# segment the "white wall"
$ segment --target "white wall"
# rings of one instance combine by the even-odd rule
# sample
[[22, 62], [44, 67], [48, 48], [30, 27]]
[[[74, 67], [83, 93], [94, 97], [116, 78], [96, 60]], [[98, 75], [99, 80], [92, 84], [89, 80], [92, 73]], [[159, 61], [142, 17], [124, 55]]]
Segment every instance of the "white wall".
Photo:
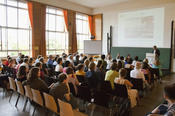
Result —
[[[131, 1], [123, 3], [117, 4], [116, 4], [109, 6], [101, 8], [97, 8], [93, 10], [93, 14], [103, 13], [103, 53], [107, 53], [107, 33], [109, 33], [109, 28], [111, 24], [113, 28], [113, 46], [117, 47], [118, 43], [117, 44], [118, 22], [118, 15], [120, 12], [140, 10], [153, 8], [157, 8], [164, 7], [165, 9], [165, 17], [164, 22], [165, 20], [164, 27], [164, 46], [166, 46], [166, 48], [170, 48], [171, 34], [171, 21], [174, 20], [175, 20], [175, 1], [173, 0], [139, 0]], [[173, 60], [173, 66], [172, 68], [174, 73], [175, 71], [175, 60]]]
[[77, 4], [64, 0], [31, 0], [34, 1], [46, 4], [59, 7], [62, 8], [68, 9], [81, 12], [87, 14], [92, 14], [93, 10], [93, 9], [87, 7]]

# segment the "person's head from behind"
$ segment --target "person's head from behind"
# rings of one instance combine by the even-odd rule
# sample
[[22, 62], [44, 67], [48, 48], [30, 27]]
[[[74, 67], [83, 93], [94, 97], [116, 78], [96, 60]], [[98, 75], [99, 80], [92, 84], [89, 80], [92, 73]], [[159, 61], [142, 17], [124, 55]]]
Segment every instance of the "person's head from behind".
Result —
[[137, 61], [138, 61], [138, 56], [135, 56], [134, 60]]
[[37, 58], [38, 59], [42, 57], [41, 55], [38, 55]]
[[72, 65], [71, 64], [70, 61], [67, 60], [66, 62], [65, 60], [64, 67], [68, 67]]
[[120, 61], [119, 60], [117, 64], [118, 65], [118, 69], [119, 71], [122, 67], [122, 62]]
[[126, 78], [127, 70], [123, 68], [122, 67], [119, 71], [119, 77], [122, 78]]
[[59, 73], [58, 80], [60, 83], [67, 83], [68, 82], [67, 79], [67, 75], [63, 73], [61, 73], [60, 75]]
[[18, 77], [22, 76], [26, 76], [27, 72], [27, 70], [26, 66], [20, 66], [19, 71], [18, 69], [17, 75]]
[[86, 67], [88, 67], [90, 62], [87, 58], [84, 63]]
[[148, 69], [147, 63], [145, 62], [143, 62], [142, 65], [142, 69]]
[[24, 61], [22, 62], [27, 63], [29, 62], [28, 58], [24, 58]]
[[120, 59], [121, 61], [125, 59], [124, 58], [123, 56], [120, 56]]
[[96, 64], [93, 62], [92, 61], [89, 65], [90, 72], [91, 71], [95, 71], [96, 67]]
[[34, 63], [34, 59], [32, 58], [29, 59], [29, 64], [33, 64]]
[[93, 57], [89, 57], [89, 61], [92, 62], [93, 62]]
[[76, 60], [79, 60], [80, 56], [78, 55], [76, 55]]
[[174, 84], [168, 85], [164, 87], [164, 98], [169, 102], [175, 102], [175, 91], [174, 93], [175, 87], [175, 82]]
[[41, 57], [40, 59], [39, 57], [39, 61], [42, 63], [44, 63], [44, 57]]
[[113, 63], [111, 66], [111, 70], [116, 71], [117, 71], [118, 68], [117, 63]]
[[63, 61], [62, 63], [62, 58], [58, 58], [57, 61], [58, 64], [62, 65]]
[[66, 73], [69, 77], [69, 75], [73, 75], [74, 73], [74, 72], [73, 68], [69, 67], [66, 69]]
[[51, 55], [49, 55], [49, 59], [52, 60], [53, 58], [53, 56]]
[[146, 58], [142, 61], [148, 64], [148, 59]]
[[102, 68], [103, 65], [102, 62], [103, 64], [102, 60], [98, 60], [97, 65], [98, 68]]
[[141, 69], [141, 63], [140, 62], [136, 62], [136, 64], [135, 68], [137, 69]]
[[117, 60], [115, 59], [112, 60], [113, 63], [117, 63]]
[[79, 64], [77, 67], [78, 72], [79, 71], [83, 71], [84, 69], [84, 64]]
[[157, 48], [157, 46], [153, 46], [153, 49], [156, 50]]
[[28, 80], [31, 81], [40, 77], [40, 69], [38, 67], [34, 67], [29, 71]]
[[105, 59], [105, 55], [103, 55], [105, 54], [101, 55], [101, 59], [104, 60]]
[[42, 63], [41, 62], [37, 62], [35, 65], [35, 67], [40, 68], [38, 69], [42, 69]]

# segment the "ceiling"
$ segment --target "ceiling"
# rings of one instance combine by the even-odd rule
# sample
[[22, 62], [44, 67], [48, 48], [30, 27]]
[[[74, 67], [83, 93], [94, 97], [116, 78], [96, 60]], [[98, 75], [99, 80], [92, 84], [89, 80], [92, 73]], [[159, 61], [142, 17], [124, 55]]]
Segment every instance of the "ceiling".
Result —
[[110, 5], [123, 2], [124, 2], [129, 0], [64, 0], [67, 1], [72, 2], [78, 4], [88, 7], [92, 8], [96, 8]]

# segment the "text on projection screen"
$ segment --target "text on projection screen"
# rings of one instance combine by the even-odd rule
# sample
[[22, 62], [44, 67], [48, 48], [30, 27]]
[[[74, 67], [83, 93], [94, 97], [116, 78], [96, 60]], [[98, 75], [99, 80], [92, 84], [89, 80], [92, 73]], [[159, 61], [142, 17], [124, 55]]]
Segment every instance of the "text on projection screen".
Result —
[[164, 34], [164, 8], [153, 8], [155, 9], [150, 9], [134, 11], [130, 12], [119, 13], [118, 20], [119, 18], [118, 25], [118, 38], [117, 40], [118, 46], [135, 47], [151, 47], [155, 45], [156, 45], [159, 47], [165, 47], [163, 46]]

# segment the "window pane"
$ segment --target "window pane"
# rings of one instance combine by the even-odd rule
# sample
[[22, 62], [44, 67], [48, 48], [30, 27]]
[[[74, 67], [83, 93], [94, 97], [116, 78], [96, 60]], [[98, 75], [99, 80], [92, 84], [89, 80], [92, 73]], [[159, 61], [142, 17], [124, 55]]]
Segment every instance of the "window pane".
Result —
[[12, 57], [18, 56], [18, 52], [14, 51], [15, 52], [8, 52], [8, 56], [9, 55]]
[[56, 10], [52, 8], [49, 8], [49, 13], [56, 14]]
[[19, 50], [29, 50], [29, 31], [27, 30], [18, 30], [18, 42]]
[[8, 7], [7, 12], [8, 10], [7, 20], [8, 18], [8, 26], [11, 27], [17, 27], [17, 8], [14, 8]]
[[28, 11], [27, 10], [19, 9], [19, 15], [18, 13], [19, 17], [19, 21], [18, 19], [19, 23], [19, 27], [22, 28], [29, 28], [30, 24], [29, 22]]
[[48, 51], [47, 54], [50, 55], [54, 55], [55, 53], [55, 51]]
[[49, 32], [49, 49], [55, 49], [55, 33], [53, 32]]
[[17, 30], [15, 29], [8, 29], [8, 50], [17, 50], [18, 49], [17, 44]]
[[46, 30], [49, 30], [49, 16], [50, 15], [46, 14]]
[[76, 18], [81, 19], [82, 19], [82, 16], [78, 14], [77, 13]]
[[17, 1], [15, 0], [7, 0], [7, 5], [14, 6], [18, 7], [17, 6]]
[[77, 29], [77, 33], [82, 33], [82, 21], [81, 20], [77, 20], [76, 23]]
[[49, 30], [51, 30], [55, 31], [55, 15], [49, 15]]
[[2, 50], [7, 50], [7, 40], [6, 33], [6, 29], [3, 28], [2, 31]]
[[59, 49], [65, 49], [65, 34], [63, 33], [56, 33], [56, 43], [55, 41], [56, 45], [56, 48]]
[[22, 8], [26, 8], [27, 9], [28, 8], [27, 3], [22, 2], [18, 2], [18, 7]]
[[1, 6], [0, 4], [0, 26], [6, 26], [6, 7], [5, 6]]
[[56, 16], [56, 31], [59, 31], [63, 32], [64, 30], [64, 20], [62, 16]]
[[20, 51], [21, 53], [25, 55], [30, 56], [30, 55], [29, 51]]
[[5, 0], [0, 0], [0, 4], [5, 4]]
[[7, 52], [4, 52], [0, 51], [0, 57], [7, 57]]
[[57, 10], [56, 13], [58, 15], [63, 15], [63, 11], [61, 10]]

